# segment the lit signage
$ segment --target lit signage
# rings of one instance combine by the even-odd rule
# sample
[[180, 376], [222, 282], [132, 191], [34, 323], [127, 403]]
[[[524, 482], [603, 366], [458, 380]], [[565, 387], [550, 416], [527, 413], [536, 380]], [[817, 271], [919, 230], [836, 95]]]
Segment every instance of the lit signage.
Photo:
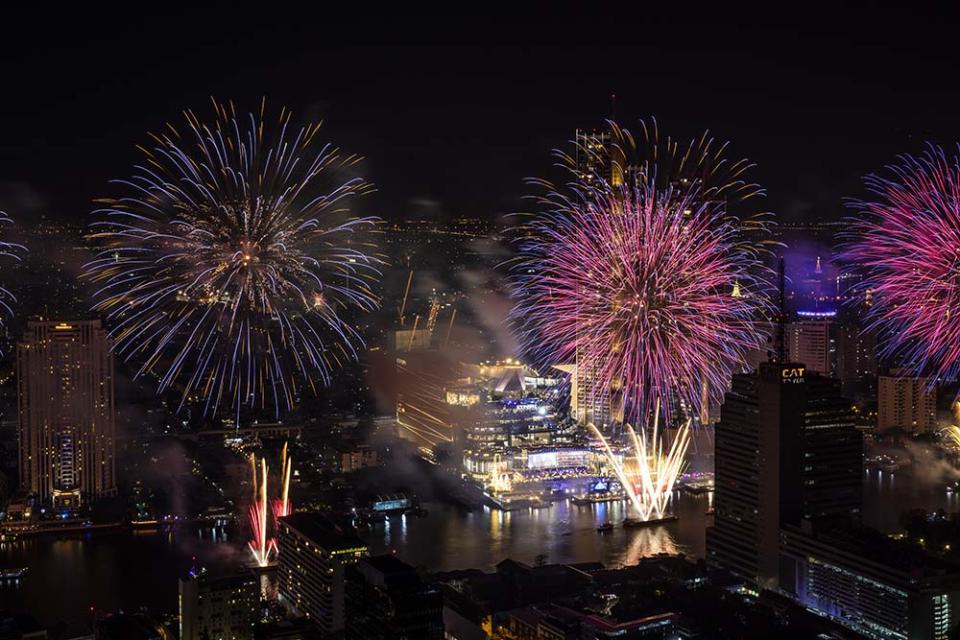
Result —
[[805, 367], [786, 367], [781, 369], [781, 377], [782, 383], [801, 383], [804, 381]]

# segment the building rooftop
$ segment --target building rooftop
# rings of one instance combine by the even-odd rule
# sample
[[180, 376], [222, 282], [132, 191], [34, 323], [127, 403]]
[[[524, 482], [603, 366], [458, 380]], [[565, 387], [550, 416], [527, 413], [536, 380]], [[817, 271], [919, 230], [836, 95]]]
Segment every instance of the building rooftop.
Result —
[[329, 551], [342, 550], [367, 547], [353, 531], [344, 531], [331, 522], [321, 514], [313, 512], [300, 512], [281, 518], [281, 523], [285, 524], [322, 548]]
[[393, 575], [415, 573], [415, 569], [392, 554], [384, 554], [363, 559], [361, 562], [366, 565], [385, 575]]

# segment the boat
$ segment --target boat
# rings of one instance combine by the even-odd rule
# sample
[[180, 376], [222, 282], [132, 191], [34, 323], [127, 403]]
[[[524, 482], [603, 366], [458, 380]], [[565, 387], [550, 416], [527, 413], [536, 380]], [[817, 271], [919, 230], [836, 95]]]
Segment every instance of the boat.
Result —
[[625, 494], [612, 492], [605, 492], [603, 493], [597, 493], [574, 496], [571, 500], [574, 505], [580, 506], [601, 503], [619, 501], [626, 499]]
[[18, 568], [13, 568], [0, 570], [0, 580], [19, 580], [28, 571], [28, 567], [20, 567]]
[[597, 533], [608, 533], [613, 531], [614, 527], [613, 522], [605, 522], [597, 527]]
[[692, 495], [702, 495], [714, 491], [714, 486], [712, 481], [708, 483], [687, 484], [682, 486], [680, 490]]

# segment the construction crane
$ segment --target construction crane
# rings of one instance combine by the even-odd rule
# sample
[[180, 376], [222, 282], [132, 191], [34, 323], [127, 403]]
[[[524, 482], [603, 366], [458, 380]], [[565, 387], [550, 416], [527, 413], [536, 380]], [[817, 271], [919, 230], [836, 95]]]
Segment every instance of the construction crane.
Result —
[[409, 293], [411, 287], [414, 271], [410, 270], [404, 293], [399, 311], [399, 325], [402, 329], [406, 320], [404, 315]]
[[444, 349], [446, 349], [450, 339], [456, 315], [456, 308], [454, 308], [452, 313], [450, 319], [444, 343]]
[[427, 331], [432, 335], [437, 322], [437, 318], [440, 308], [440, 301], [436, 296], [431, 299], [428, 315], [426, 326]]

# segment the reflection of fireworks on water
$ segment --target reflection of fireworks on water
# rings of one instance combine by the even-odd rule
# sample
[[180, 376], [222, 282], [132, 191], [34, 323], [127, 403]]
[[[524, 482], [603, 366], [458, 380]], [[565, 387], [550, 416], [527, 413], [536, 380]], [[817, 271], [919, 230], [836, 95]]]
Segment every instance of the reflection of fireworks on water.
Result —
[[248, 544], [256, 564], [261, 567], [266, 567], [277, 550], [276, 540], [270, 537], [270, 526], [276, 527], [277, 519], [292, 514], [292, 504], [289, 498], [289, 487], [292, 465], [292, 457], [288, 455], [287, 443], [282, 452], [281, 490], [280, 497], [271, 502], [268, 496], [268, 468], [265, 458], [260, 459], [258, 466], [255, 454], [250, 454], [253, 490], [253, 500], [248, 510], [248, 521], [251, 532], [251, 539]]
[[635, 511], [641, 520], [661, 519], [667, 515], [675, 484], [685, 465], [685, 456], [690, 440], [690, 420], [686, 421], [678, 430], [671, 443], [665, 450], [665, 436], [658, 430], [659, 414], [658, 405], [648, 435], [645, 429], [639, 435], [628, 423], [625, 427], [630, 436], [633, 454], [622, 463], [604, 436], [593, 424], [589, 425], [595, 435], [601, 442], [608, 466], [612, 469], [627, 495]]
[[676, 542], [668, 529], [662, 526], [649, 528], [637, 529], [631, 532], [629, 543], [625, 551], [622, 564], [625, 566], [636, 565], [643, 559], [663, 554], [667, 554], [673, 556], [681, 554], [684, 550]]

